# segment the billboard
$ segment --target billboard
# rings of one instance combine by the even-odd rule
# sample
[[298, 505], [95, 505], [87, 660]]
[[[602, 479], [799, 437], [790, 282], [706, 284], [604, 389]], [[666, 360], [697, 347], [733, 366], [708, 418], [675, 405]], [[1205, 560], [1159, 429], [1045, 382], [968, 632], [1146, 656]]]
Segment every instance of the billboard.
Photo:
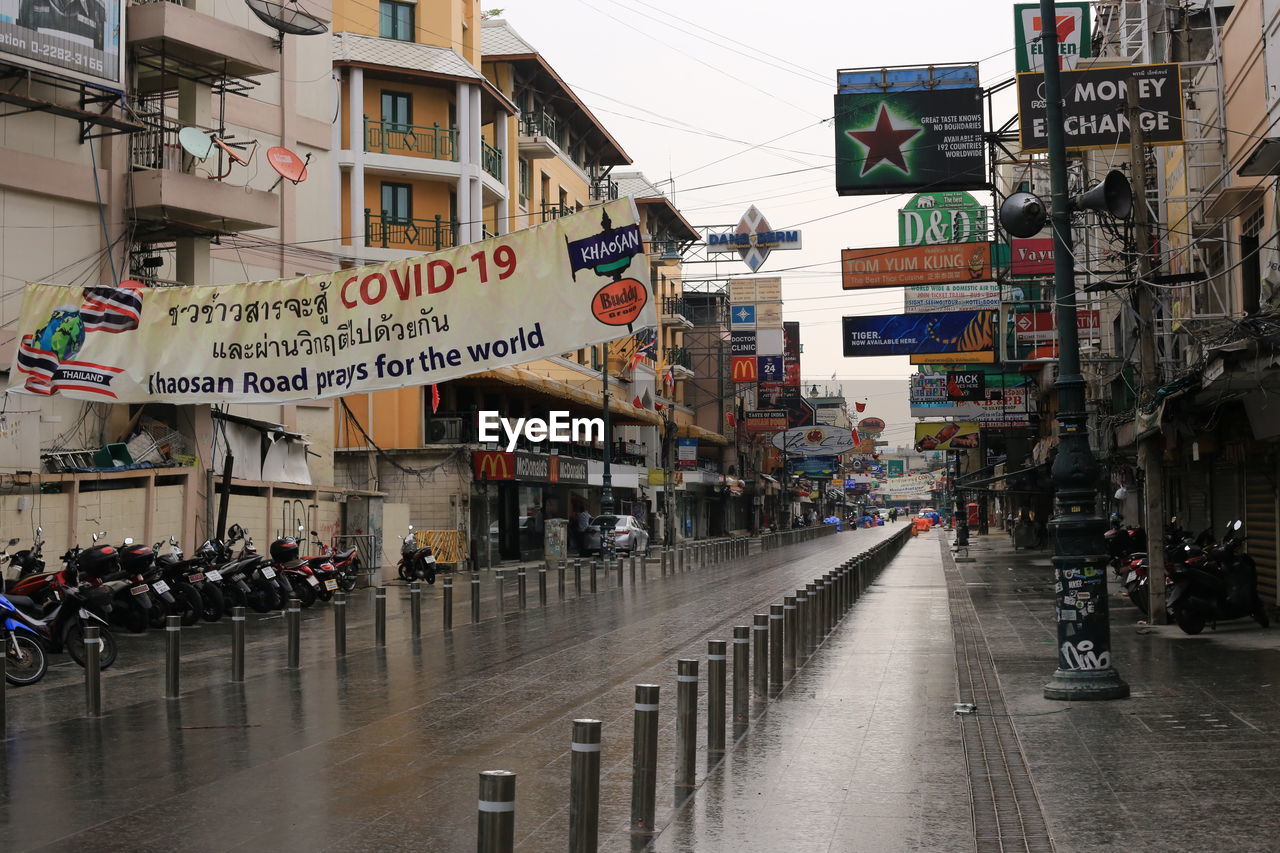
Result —
[[788, 425], [787, 411], [778, 410], [759, 410], [744, 412], [744, 425], [749, 432], [770, 432], [787, 429]]
[[680, 468], [692, 468], [697, 466], [697, 454], [698, 440], [695, 438], [679, 438], [677, 441], [677, 463]]
[[[1075, 69], [1080, 57], [1092, 57], [1091, 19], [1091, 3], [1060, 2], [1056, 4], [1056, 30], [1058, 39], [1059, 67], [1062, 71]], [[1015, 23], [1015, 51], [1017, 72], [1044, 71], [1042, 36], [1044, 29], [1039, 3], [1018, 3], [1014, 5]]]
[[970, 87], [883, 91], [872, 88], [841, 93], [835, 96], [834, 118], [837, 192], [841, 195], [881, 194], [953, 189], [982, 189], [987, 182], [985, 166], [984, 115], [982, 93], [975, 77]]
[[124, 41], [124, 3], [120, 0], [78, 0], [71, 2], [56, 0], [0, 0], [0, 61], [47, 72], [56, 76], [103, 85], [113, 89], [124, 88], [124, 54], [120, 47]]
[[730, 345], [731, 355], [736, 356], [752, 356], [756, 355], [757, 349], [756, 331], [731, 331], [730, 336]]
[[937, 354], [912, 354], [909, 358], [909, 365], [954, 365], [977, 364], [994, 364], [996, 360], [994, 349], [988, 351], [974, 352], [964, 352]]
[[950, 400], [947, 375], [916, 374], [911, 377], [910, 392], [910, 416], [919, 418], [942, 417], [959, 420], [976, 420], [985, 425], [989, 423], [1026, 423], [1037, 411], [1037, 390], [1033, 382], [1015, 374], [987, 374], [983, 399], [960, 402]]
[[855, 446], [850, 430], [821, 424], [811, 426], [786, 430], [775, 434], [771, 440], [772, 445], [790, 455], [814, 456], [819, 455], [838, 455], [852, 451]]
[[[1061, 79], [1063, 102], [1063, 125], [1068, 151], [1095, 148], [1112, 148], [1130, 143], [1127, 97], [1129, 86], [1137, 87], [1141, 122], [1146, 144], [1164, 145], [1181, 143], [1183, 139], [1181, 90], [1179, 63], [1160, 64], [1089, 69], [1063, 72]], [[1019, 130], [1023, 153], [1048, 151], [1043, 73], [1017, 74]]]
[[[1012, 320], [1016, 340], [1021, 343], [1053, 342], [1057, 340], [1056, 321], [1056, 311], [1017, 313]], [[1077, 309], [1077, 319], [1078, 338], [1095, 340], [1101, 338], [1101, 311]]]
[[993, 311], [962, 311], [954, 312], [844, 317], [842, 332], [845, 357], [896, 355], [942, 354], [954, 362], [959, 353], [994, 353], [995, 318]]
[[916, 423], [915, 428], [915, 448], [918, 452], [938, 450], [952, 450], [971, 449], [979, 447], [980, 431], [979, 424], [975, 422], [951, 422], [947, 423]]
[[946, 389], [948, 401], [966, 402], [986, 400], [986, 373], [980, 371], [949, 371], [946, 375]]
[[1012, 238], [1010, 242], [1010, 272], [1015, 275], [1035, 275], [1042, 276], [1054, 274], [1054, 242], [1052, 237], [1034, 237], [1032, 238]]
[[946, 243], [987, 242], [987, 209], [967, 191], [918, 193], [898, 212], [899, 246], [908, 246]]
[[929, 285], [907, 287], [904, 292], [904, 309], [906, 313], [921, 313], [963, 310], [996, 309], [1000, 306], [1001, 292], [999, 283], [993, 282], [979, 282], [981, 283]]
[[743, 356], [735, 355], [730, 357], [731, 380], [736, 383], [749, 382], [757, 382], [757, 359], [753, 356]]
[[991, 243], [980, 243], [846, 249], [841, 251], [842, 287], [846, 290], [889, 287], [977, 282], [991, 279]]
[[782, 298], [781, 291], [782, 279], [777, 277], [760, 277], [735, 279], [729, 281], [729, 298], [731, 303], [779, 302]]
[[784, 375], [783, 382], [784, 386], [799, 387], [801, 381], [800, 372], [800, 356], [801, 352], [800, 335], [800, 325], [798, 321], [786, 321], [783, 326], [784, 338]]

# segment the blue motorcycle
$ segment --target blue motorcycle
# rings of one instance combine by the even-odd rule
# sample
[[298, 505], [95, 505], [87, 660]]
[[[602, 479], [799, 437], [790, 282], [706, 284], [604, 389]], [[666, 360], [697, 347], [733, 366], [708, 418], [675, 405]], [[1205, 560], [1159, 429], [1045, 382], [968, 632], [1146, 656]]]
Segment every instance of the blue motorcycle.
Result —
[[39, 634], [27, 624], [27, 619], [7, 597], [0, 595], [0, 615], [4, 620], [3, 630], [8, 642], [5, 660], [5, 679], [13, 685], [25, 685], [38, 682], [47, 672], [47, 660], [45, 650]]

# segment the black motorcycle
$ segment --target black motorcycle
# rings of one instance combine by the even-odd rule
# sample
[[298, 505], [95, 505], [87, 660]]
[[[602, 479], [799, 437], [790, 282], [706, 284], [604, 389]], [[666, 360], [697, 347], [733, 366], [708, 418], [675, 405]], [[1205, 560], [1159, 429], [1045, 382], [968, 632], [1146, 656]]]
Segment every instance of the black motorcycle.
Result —
[[1269, 627], [1269, 617], [1256, 589], [1256, 564], [1248, 554], [1241, 552], [1246, 538], [1240, 534], [1243, 521], [1237, 520], [1228, 526], [1226, 535], [1220, 544], [1206, 547], [1191, 542], [1183, 545], [1177, 559], [1171, 563], [1170, 576], [1172, 582], [1167, 601], [1168, 612], [1175, 622], [1186, 634], [1199, 634], [1206, 625], [1239, 618], [1253, 618], [1263, 628]]

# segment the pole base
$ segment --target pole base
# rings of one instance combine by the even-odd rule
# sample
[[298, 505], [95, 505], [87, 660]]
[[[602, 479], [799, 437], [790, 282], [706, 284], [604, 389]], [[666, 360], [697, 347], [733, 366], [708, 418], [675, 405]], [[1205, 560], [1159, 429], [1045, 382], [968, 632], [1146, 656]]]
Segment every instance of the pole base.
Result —
[[1109, 667], [1105, 669], [1089, 670], [1056, 670], [1051, 679], [1044, 687], [1043, 694], [1046, 699], [1066, 701], [1087, 701], [1122, 699], [1130, 697], [1130, 688], [1114, 668]]

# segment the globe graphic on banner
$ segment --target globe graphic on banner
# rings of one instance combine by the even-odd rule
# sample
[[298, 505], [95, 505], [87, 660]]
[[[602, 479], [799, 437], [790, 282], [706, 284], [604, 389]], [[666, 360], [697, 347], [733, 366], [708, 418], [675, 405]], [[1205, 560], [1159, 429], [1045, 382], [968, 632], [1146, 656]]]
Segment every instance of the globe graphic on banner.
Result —
[[55, 354], [60, 361], [71, 360], [78, 354], [85, 342], [86, 335], [82, 319], [77, 309], [70, 307], [63, 307], [55, 310], [49, 320], [34, 336], [36, 346], [40, 349]]

